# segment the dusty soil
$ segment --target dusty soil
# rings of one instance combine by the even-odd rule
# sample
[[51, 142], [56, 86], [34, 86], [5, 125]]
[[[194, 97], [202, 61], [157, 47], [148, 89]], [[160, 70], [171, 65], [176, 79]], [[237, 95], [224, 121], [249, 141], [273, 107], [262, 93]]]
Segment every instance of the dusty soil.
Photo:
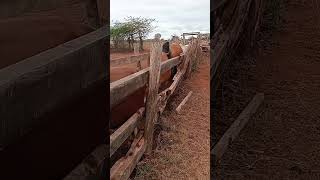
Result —
[[319, 92], [320, 88], [320, 32], [319, 9], [320, 1], [314, 1], [290, 0], [285, 2], [285, 10], [283, 13], [283, 25], [278, 31], [274, 32], [268, 44], [255, 59], [250, 61], [243, 59], [243, 61], [248, 63], [253, 62], [246, 71], [241, 72], [248, 78], [245, 82], [241, 82], [245, 91], [257, 92], [257, 91], [265, 93], [265, 100], [263, 105], [249, 122], [238, 138], [230, 147], [219, 164], [214, 170], [214, 174], [217, 179], [303, 179], [307, 178], [320, 179], [320, 128], [319, 124], [320, 116], [320, 96]]
[[[139, 162], [136, 170], [133, 174], [135, 175], [134, 179], [210, 179], [210, 174], [209, 166], [210, 160], [209, 148], [210, 138], [209, 132], [210, 124], [210, 100], [209, 85], [210, 81], [209, 70], [209, 56], [203, 56], [202, 62], [196, 72], [194, 72], [191, 78], [184, 81], [182, 83], [178, 90], [168, 104], [167, 108], [156, 125], [155, 146], [153, 154]], [[175, 111], [176, 108], [191, 90], [193, 93], [190, 98], [182, 109], [181, 114], [177, 114]]]

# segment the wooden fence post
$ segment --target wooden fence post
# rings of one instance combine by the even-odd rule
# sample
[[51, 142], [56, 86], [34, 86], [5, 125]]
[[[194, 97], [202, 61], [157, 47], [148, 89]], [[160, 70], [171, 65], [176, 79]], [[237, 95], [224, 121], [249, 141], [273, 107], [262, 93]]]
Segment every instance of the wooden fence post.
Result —
[[188, 62], [187, 67], [186, 74], [185, 72], [185, 77], [188, 78], [190, 77], [193, 63], [194, 59], [195, 50], [194, 47], [195, 49], [194, 41], [190, 41], [192, 42], [189, 44], [188, 50], [186, 54], [186, 59], [188, 59], [187, 62]]
[[[134, 45], [134, 55], [138, 55], [139, 53], [139, 46], [136, 42]], [[137, 72], [141, 70], [142, 68], [141, 64], [141, 60], [140, 59], [137, 63], [137, 69], [136, 70]]]
[[103, 0], [97, 0], [97, 5], [98, 11], [99, 21], [101, 22], [99, 22], [101, 26], [106, 25], [107, 25], [108, 21], [108, 17], [107, 12], [108, 9], [107, 5], [107, 1]]
[[157, 117], [157, 104], [160, 75], [160, 71], [161, 51], [161, 44], [160, 39], [156, 38], [155, 39], [151, 46], [150, 61], [150, 70], [149, 77], [148, 94], [146, 102], [146, 113], [145, 130], [145, 134], [144, 134], [147, 145], [146, 152], [146, 154], [150, 154], [152, 150], [153, 137], [154, 129], [154, 124]]

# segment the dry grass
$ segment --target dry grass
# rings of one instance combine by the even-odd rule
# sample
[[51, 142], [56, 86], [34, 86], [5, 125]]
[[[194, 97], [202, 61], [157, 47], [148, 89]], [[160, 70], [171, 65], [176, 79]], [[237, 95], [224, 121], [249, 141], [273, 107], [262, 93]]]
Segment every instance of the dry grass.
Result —
[[[155, 136], [156, 146], [152, 154], [138, 163], [135, 174], [133, 178], [138, 180], [143, 179], [209, 179], [210, 147], [210, 137], [209, 132], [210, 124], [209, 113], [210, 109], [209, 88], [209, 58], [205, 57], [198, 67], [189, 79], [185, 80], [181, 85], [169, 103], [167, 108], [158, 122], [156, 126], [156, 132]], [[182, 109], [181, 114], [176, 114], [174, 111], [175, 109], [183, 99], [190, 91], [194, 92], [186, 104]]]

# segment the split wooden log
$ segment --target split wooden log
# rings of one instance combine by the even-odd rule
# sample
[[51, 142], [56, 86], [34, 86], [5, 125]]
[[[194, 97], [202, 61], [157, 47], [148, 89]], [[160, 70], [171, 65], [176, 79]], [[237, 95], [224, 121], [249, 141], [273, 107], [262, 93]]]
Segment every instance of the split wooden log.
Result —
[[259, 93], [255, 95], [255, 96], [239, 116], [233, 123], [216, 145], [214, 147], [211, 152], [212, 156], [213, 154], [213, 159], [215, 163], [218, 162], [226, 151], [229, 145], [230, 144], [234, 141], [240, 132], [244, 127], [246, 125], [252, 114], [254, 114], [264, 99], [264, 95], [263, 93]]
[[107, 157], [108, 148], [106, 144], [101, 144], [103, 145], [98, 146], [95, 150], [84, 159], [81, 164], [78, 165], [71, 173], [66, 176], [63, 180], [68, 180], [85, 179], [89, 177], [90, 176], [94, 176], [92, 175], [98, 176], [100, 166]]
[[135, 129], [137, 127], [138, 123], [143, 117], [145, 110], [145, 108], [141, 108], [133, 115], [119, 128], [110, 136], [110, 158], [114, 153], [123, 143], [132, 133]]
[[182, 106], [184, 106], [192, 94], [192, 92], [191, 90], [188, 94], [179, 105], [176, 109], [176, 112], [179, 113], [180, 113], [180, 112], [182, 108]]
[[149, 83], [148, 86], [148, 94], [146, 102], [146, 112], [145, 133], [145, 138], [147, 145], [146, 154], [150, 154], [152, 150], [153, 138], [154, 128], [154, 124], [156, 119], [157, 109], [158, 91], [159, 87], [161, 58], [161, 43], [159, 39], [155, 39], [155, 40], [152, 44], [151, 48], [150, 63]]
[[[119, 80], [110, 83], [110, 109], [111, 109], [115, 106], [123, 101], [124, 99], [137, 90], [147, 84], [148, 80], [149, 70], [150, 72], [150, 67], [149, 67], [140, 71], [125, 77]], [[180, 57], [179, 56], [168, 60], [161, 63], [161, 73], [165, 72], [171, 69], [172, 67], [177, 66], [181, 63]]]
[[[217, 43], [214, 43], [214, 48], [212, 51], [211, 66], [210, 71], [211, 77], [211, 81], [216, 78], [217, 72], [219, 71], [221, 72], [221, 65], [219, 64], [225, 64], [226, 59], [231, 59], [226, 56], [231, 56], [235, 54], [233, 53], [229, 54], [228, 52], [234, 52], [237, 47], [240, 43], [243, 38], [241, 38], [245, 31], [247, 27], [245, 26], [247, 21], [249, 17], [250, 6], [252, 5], [254, 1], [260, 1], [258, 0], [245, 0], [241, 1], [235, 1], [236, 4], [232, 4], [229, 8], [231, 18], [224, 18], [226, 19], [230, 19], [230, 22], [224, 22], [226, 28], [223, 28], [223, 33], [217, 38], [213, 39], [213, 41], [217, 41]], [[216, 84], [215, 87], [218, 83], [216, 82], [212, 82]], [[262, 7], [260, 10], [262, 11]]]
[[190, 62], [190, 58], [186, 58], [186, 56], [183, 56], [183, 63], [181, 69], [178, 69], [178, 71], [174, 77], [173, 78], [174, 82], [170, 85], [170, 87], [160, 93], [158, 97], [158, 111], [162, 114], [166, 106], [167, 102], [170, 97], [174, 92], [178, 85], [181, 81], [186, 73], [188, 66]]
[[97, 5], [99, 17], [100, 25], [107, 25], [108, 21], [108, 13], [107, 13], [109, 9], [109, 7], [107, 5], [107, 1], [103, 0], [97, 0]]
[[162, 114], [167, 104], [168, 100], [174, 92], [182, 78], [185, 73], [177, 71], [179, 72], [174, 76], [174, 81], [170, 86], [170, 87], [161, 92], [158, 97], [158, 113], [159, 111], [161, 115]]
[[141, 158], [146, 149], [146, 145], [147, 145], [144, 138], [142, 136], [140, 139], [136, 140], [133, 141], [139, 143], [133, 143], [129, 151], [131, 153], [129, 153], [124, 157], [123, 157], [114, 164], [110, 171], [110, 180], [127, 180], [130, 176], [132, 172]]
[[134, 152], [134, 147], [136, 147], [139, 142], [139, 141], [143, 136], [143, 131], [139, 131], [137, 134], [137, 135], [134, 139], [131, 145], [131, 147], [126, 154], [126, 158], [127, 157], [131, 156]]
[[[138, 44], [134, 44], [134, 53], [136, 56], [139, 55], [139, 45]], [[137, 67], [136, 72], [140, 71], [142, 68], [141, 64], [141, 60], [138, 60], [137, 63]]]

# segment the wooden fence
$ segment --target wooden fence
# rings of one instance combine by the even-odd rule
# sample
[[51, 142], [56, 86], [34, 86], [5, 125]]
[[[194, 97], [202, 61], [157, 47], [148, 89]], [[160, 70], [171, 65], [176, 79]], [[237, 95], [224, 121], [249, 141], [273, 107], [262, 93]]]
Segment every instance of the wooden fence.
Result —
[[[219, 86], [222, 91], [223, 89], [223, 75], [227, 72], [227, 68], [232, 62], [233, 58], [240, 48], [238, 47], [246, 47], [252, 45], [255, 39], [262, 17], [263, 11], [266, 1], [260, 0], [243, 0], [239, 1], [233, 0], [216, 0], [212, 2], [211, 15], [214, 25], [214, 31], [213, 36], [211, 39], [211, 65], [210, 69], [211, 89], [210, 87], [211, 94], [211, 98], [210, 100], [213, 105], [216, 105], [217, 97], [217, 90]], [[243, 113], [235, 122], [219, 141], [212, 150], [213, 158], [213, 164], [217, 158], [220, 158], [228, 145], [234, 139], [246, 122], [243, 117]], [[216, 115], [215, 108], [212, 108], [211, 115], [213, 118], [217, 118]], [[263, 98], [263, 95], [258, 95], [256, 99], [260, 102]], [[210, 133], [217, 133], [213, 131]], [[253, 110], [254, 108], [248, 108]], [[252, 105], [251, 107], [256, 107]], [[222, 92], [222, 96], [224, 96]]]
[[19, 138], [23, 136], [38, 123], [38, 119], [42, 116], [82, 93], [88, 88], [99, 82], [106, 81], [108, 72], [107, 63], [106, 64], [107, 53], [105, 49], [107, 44], [107, 25], [97, 30], [48, 50], [9, 66], [0, 70], [0, 147], [4, 148]]
[[[148, 84], [148, 93], [145, 107], [141, 108], [134, 114], [119, 128], [110, 136], [110, 157], [114, 154], [127, 138], [135, 132], [135, 137], [128, 152], [113, 165], [110, 172], [110, 179], [114, 180], [123, 179], [128, 179], [130, 176], [136, 165], [144, 153], [148, 154], [152, 151], [152, 146], [154, 129], [154, 125], [156, 121], [163, 112], [170, 97], [175, 91], [177, 87], [184, 77], [191, 72], [191, 63], [193, 59], [201, 51], [198, 51], [199, 44], [198, 40], [188, 46], [186, 53], [174, 58], [161, 62], [162, 43], [158, 40], [154, 40], [151, 46], [150, 61], [150, 66], [144, 69], [110, 84], [110, 107], [111, 109], [118, 104], [135, 91], [147, 84]], [[159, 87], [159, 81], [161, 73], [169, 70], [178, 65], [178, 71], [174, 77], [173, 82], [170, 87], [159, 93], [158, 91]], [[143, 54], [137, 57], [128, 58], [129, 60], [123, 60], [123, 62], [132, 62], [134, 58], [138, 59], [146, 55]], [[138, 132], [137, 125], [142, 122], [144, 122], [144, 130], [140, 129]]]
[[252, 44], [255, 39], [256, 32], [257, 32], [260, 24], [264, 6], [265, 2], [261, 0], [244, 0], [240, 1], [224, 0], [218, 0], [213, 2], [213, 7], [211, 10], [211, 14], [214, 18], [214, 28], [215, 26], [214, 32], [211, 43], [211, 65], [210, 69], [211, 81], [215, 85], [211, 89], [213, 92], [213, 97], [218, 85], [218, 83], [225, 68], [231, 60], [235, 53], [241, 43], [248, 42]]
[[[133, 49], [133, 47], [129, 47], [129, 43], [125, 40], [119, 41], [118, 47], [115, 47], [115, 44], [113, 40], [111, 38], [110, 43], [110, 49], [113, 51], [117, 51], [121, 50], [128, 51], [128, 50], [132, 51]], [[143, 49], [146, 50], [150, 50], [151, 45], [153, 41], [153, 39], [147, 39], [143, 40]], [[137, 40], [136, 39], [134, 44], [139, 44], [139, 41]], [[164, 40], [161, 40], [161, 42], [164, 42]]]
[[151, 53], [142, 53], [144, 54], [130, 56], [128, 57], [124, 57], [111, 60], [110, 61], [110, 65], [111, 67], [121, 65], [133, 63], [138, 63], [145, 60], [149, 60], [150, 54]]

